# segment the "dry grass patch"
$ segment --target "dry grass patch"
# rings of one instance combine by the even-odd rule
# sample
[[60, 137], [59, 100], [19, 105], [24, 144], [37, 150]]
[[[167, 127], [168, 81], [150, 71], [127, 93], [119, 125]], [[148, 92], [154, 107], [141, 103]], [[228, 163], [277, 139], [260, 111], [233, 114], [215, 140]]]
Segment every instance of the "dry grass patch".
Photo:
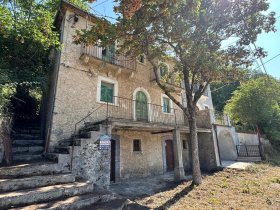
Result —
[[148, 197], [136, 199], [136, 202], [142, 206], [152, 209], [176, 209], [180, 210], [195, 209], [247, 209], [245, 210], [254, 209], [280, 209], [280, 167], [268, 165], [269, 164], [256, 164], [243, 171], [239, 171], [232, 169], [227, 169], [211, 175], [204, 176], [203, 183], [198, 186], [191, 186], [191, 182], [185, 182], [170, 190], [158, 193]]

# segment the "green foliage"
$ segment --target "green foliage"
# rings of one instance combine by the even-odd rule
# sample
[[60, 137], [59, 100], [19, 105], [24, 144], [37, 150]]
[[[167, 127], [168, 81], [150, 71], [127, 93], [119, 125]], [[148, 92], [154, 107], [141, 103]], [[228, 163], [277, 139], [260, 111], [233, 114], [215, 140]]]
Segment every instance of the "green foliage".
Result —
[[259, 125], [263, 134], [266, 134], [267, 138], [271, 140], [276, 145], [280, 146], [280, 109], [279, 105], [280, 99], [280, 83], [275, 79], [267, 76], [263, 76], [255, 79], [252, 79], [241, 85], [238, 90], [234, 91], [233, 96], [228, 102], [225, 107], [225, 112], [236, 122], [247, 125]]
[[219, 112], [223, 112], [224, 107], [227, 101], [231, 98], [234, 91], [239, 87], [240, 83], [239, 81], [235, 81], [235, 82], [227, 84], [220, 82], [212, 83], [211, 86], [212, 93], [211, 91], [212, 97], [212, 99], [215, 110]]
[[[16, 91], [7, 91], [10, 90], [14, 90], [16, 84], [21, 84], [27, 82], [38, 82], [43, 86], [46, 80], [48, 72], [51, 68], [52, 64], [48, 57], [51, 49], [60, 49], [59, 35], [53, 25], [54, 18], [60, 1], [58, 0], [43, 0], [39, 1], [35, 0], [19, 0], [15, 1], [5, 0], [0, 0], [0, 82], [3, 86], [0, 87], [1, 111], [7, 110], [6, 108], [11, 96]], [[71, 0], [69, 1], [85, 9], [89, 9], [86, 2], [82, 0]]]
[[[75, 43], [99, 44], [102, 46], [110, 45], [116, 40], [120, 41], [118, 45], [119, 52], [124, 52], [128, 55], [136, 58], [139, 54], [145, 54], [148, 61], [152, 63], [155, 74], [157, 74], [158, 64], [157, 60], [164, 61], [171, 57], [177, 57], [174, 59], [175, 67], [169, 71], [176, 72], [179, 77], [184, 80], [185, 84], [187, 100], [194, 102], [189, 104], [187, 115], [194, 112], [195, 105], [203, 93], [209, 83], [222, 81], [223, 82], [233, 81], [242, 78], [246, 72], [242, 69], [251, 65], [255, 58], [265, 56], [265, 52], [260, 48], [253, 52], [247, 49], [246, 46], [255, 41], [258, 35], [263, 32], [274, 31], [275, 13], [264, 15], [269, 6], [266, 0], [235, 1], [227, 0], [197, 0], [193, 1], [177, 0], [172, 1], [150, 0], [138, 0], [132, 1], [122, 0], [118, 0], [114, 11], [120, 15], [116, 23], [110, 24], [104, 20], [98, 20], [96, 25], [89, 31], [84, 30], [78, 31], [75, 37]], [[233, 36], [240, 38], [236, 43], [224, 49], [221, 48], [221, 42]], [[170, 90], [158, 78], [157, 83], [167, 94]], [[198, 83], [199, 85], [198, 91], [194, 88]], [[171, 99], [176, 100], [169, 95]], [[177, 100], [177, 104], [181, 104]]]
[[14, 94], [16, 89], [13, 85], [1, 85], [0, 88], [0, 118], [2, 114], [3, 115], [8, 115], [9, 113], [8, 106], [10, 102], [11, 98]]

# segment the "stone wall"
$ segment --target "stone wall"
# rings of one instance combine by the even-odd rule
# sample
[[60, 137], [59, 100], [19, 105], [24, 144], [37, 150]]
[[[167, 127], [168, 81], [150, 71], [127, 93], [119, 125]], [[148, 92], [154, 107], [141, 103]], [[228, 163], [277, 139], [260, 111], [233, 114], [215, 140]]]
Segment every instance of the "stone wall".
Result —
[[99, 132], [91, 132], [91, 139], [81, 139], [81, 146], [75, 146], [73, 156], [73, 173], [78, 176], [88, 180], [100, 186], [108, 186], [110, 183], [110, 165], [111, 155], [110, 150], [98, 150], [99, 140], [98, 138], [101, 133]]
[[[120, 139], [120, 178], [123, 179], [138, 177], [143, 177], [158, 174], [163, 174], [163, 165], [162, 148], [160, 135], [153, 135], [149, 132], [141, 131], [129, 131], [121, 130], [117, 132]], [[141, 139], [141, 152], [133, 152], [133, 139]]]
[[[54, 102], [54, 112], [49, 114], [53, 115], [50, 134], [50, 148], [54, 148], [58, 141], [62, 139], [69, 138], [74, 131], [75, 123], [88, 114], [88, 113], [103, 105], [99, 102], [97, 93], [98, 85], [98, 81], [100, 77], [107, 78], [114, 81], [118, 84], [118, 97], [123, 97], [133, 99], [136, 90], [145, 90], [150, 103], [161, 105], [161, 98], [162, 92], [158, 86], [153, 82], [151, 82], [151, 66], [147, 61], [144, 65], [136, 61], [136, 70], [134, 74], [120, 73], [116, 70], [110, 70], [107, 65], [96, 65], [90, 62], [86, 64], [80, 59], [82, 50], [81, 45], [76, 45], [72, 43], [74, 34], [76, 30], [90, 28], [93, 24], [84, 18], [79, 16], [78, 22], [73, 25], [73, 12], [68, 10], [63, 18], [70, 21], [64, 21], [61, 30], [63, 31], [62, 36], [63, 48], [61, 52], [61, 58], [58, 65], [58, 77]], [[104, 109], [100, 109], [97, 116], [92, 116], [95, 120], [104, 118]], [[180, 88], [175, 94], [174, 92], [174, 97], [181, 101]], [[177, 108], [175, 104], [173, 108]], [[203, 98], [204, 102], [207, 99]], [[169, 65], [172, 66], [171, 62]]]
[[209, 171], [215, 168], [216, 168], [217, 164], [216, 163], [216, 159], [214, 146], [213, 137], [211, 133], [198, 133], [198, 138], [199, 156], [201, 169], [205, 171]]
[[182, 145], [182, 150], [183, 162], [185, 171], [190, 171], [191, 169], [191, 145], [190, 138], [189, 134], [185, 134], [181, 135], [181, 141], [186, 141], [186, 148], [183, 148], [183, 142]]

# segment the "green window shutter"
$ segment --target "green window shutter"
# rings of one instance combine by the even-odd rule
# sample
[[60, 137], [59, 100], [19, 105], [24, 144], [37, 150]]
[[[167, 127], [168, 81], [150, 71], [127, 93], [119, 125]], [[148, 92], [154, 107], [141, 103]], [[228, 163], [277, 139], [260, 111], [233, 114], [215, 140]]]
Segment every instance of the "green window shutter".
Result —
[[114, 89], [114, 85], [112, 84], [107, 83], [103, 82], [101, 82], [101, 88], [100, 101], [106, 102], [113, 103]]

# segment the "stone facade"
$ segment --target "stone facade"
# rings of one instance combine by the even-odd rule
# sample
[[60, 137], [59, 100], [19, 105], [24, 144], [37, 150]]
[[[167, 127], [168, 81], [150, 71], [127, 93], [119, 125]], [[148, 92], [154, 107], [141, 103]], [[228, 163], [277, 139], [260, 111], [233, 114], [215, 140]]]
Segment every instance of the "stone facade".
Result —
[[[112, 128], [112, 141], [116, 142], [115, 173], [116, 180], [166, 173], [166, 167], [165, 140], [172, 140], [175, 148], [175, 165], [180, 169], [190, 170], [191, 166], [190, 157], [188, 131], [183, 115], [176, 116], [176, 111], [169, 113], [163, 113], [162, 107], [163, 99], [163, 91], [154, 83], [151, 65], [146, 61], [142, 63], [135, 61], [136, 69], [130, 69], [100, 61], [93, 56], [83, 54], [85, 49], [80, 45], [72, 44], [73, 36], [76, 30], [89, 29], [94, 23], [93, 17], [85, 13], [81, 15], [81, 10], [70, 7], [62, 11], [59, 27], [61, 31], [61, 40], [63, 48], [56, 61], [57, 67], [53, 73], [51, 86], [53, 86], [51, 95], [53, 102], [53, 110], [49, 110], [48, 122], [49, 140], [49, 151], [53, 150], [60, 140], [69, 138], [75, 132], [75, 124], [78, 129], [84, 126], [84, 121], [90, 122], [107, 119], [105, 117], [112, 114], [116, 118], [125, 117], [129, 124], [135, 119], [135, 101], [137, 91], [141, 91], [146, 95], [148, 104], [148, 120], [151, 124], [145, 127], [130, 129], [130, 125], [126, 128]], [[103, 183], [108, 184], [109, 180], [111, 155], [109, 151], [98, 151], [96, 137], [83, 141], [79, 149], [75, 147], [73, 163], [76, 169], [76, 173], [96, 183]], [[198, 113], [198, 124], [202, 132], [209, 132], [200, 136], [204, 139], [200, 145], [202, 159], [205, 163], [206, 168], [212, 167], [212, 160], [215, 162], [212, 152], [213, 147], [209, 146], [213, 143], [211, 137], [212, 120], [209, 110], [213, 110], [210, 88], [207, 96], [202, 96], [198, 103], [199, 109], [204, 110]], [[100, 81], [104, 81], [114, 85], [114, 95], [118, 101], [108, 104], [100, 101]], [[185, 125], [186, 129], [174, 139], [172, 131], [175, 127], [175, 121]], [[173, 95], [178, 101], [182, 101], [181, 94], [183, 89], [176, 86]], [[133, 151], [133, 142], [136, 138], [141, 140], [141, 151]], [[169, 123], [169, 128], [161, 127], [160, 123]], [[93, 111], [89, 117], [77, 124], [76, 123]], [[161, 131], [165, 129], [166, 133], [153, 134], [153, 131]], [[170, 68], [172, 68], [172, 61], [165, 61]], [[171, 109], [179, 109], [176, 105], [171, 103]], [[183, 150], [181, 140], [187, 140]], [[79, 20], [74, 22], [75, 13]]]

